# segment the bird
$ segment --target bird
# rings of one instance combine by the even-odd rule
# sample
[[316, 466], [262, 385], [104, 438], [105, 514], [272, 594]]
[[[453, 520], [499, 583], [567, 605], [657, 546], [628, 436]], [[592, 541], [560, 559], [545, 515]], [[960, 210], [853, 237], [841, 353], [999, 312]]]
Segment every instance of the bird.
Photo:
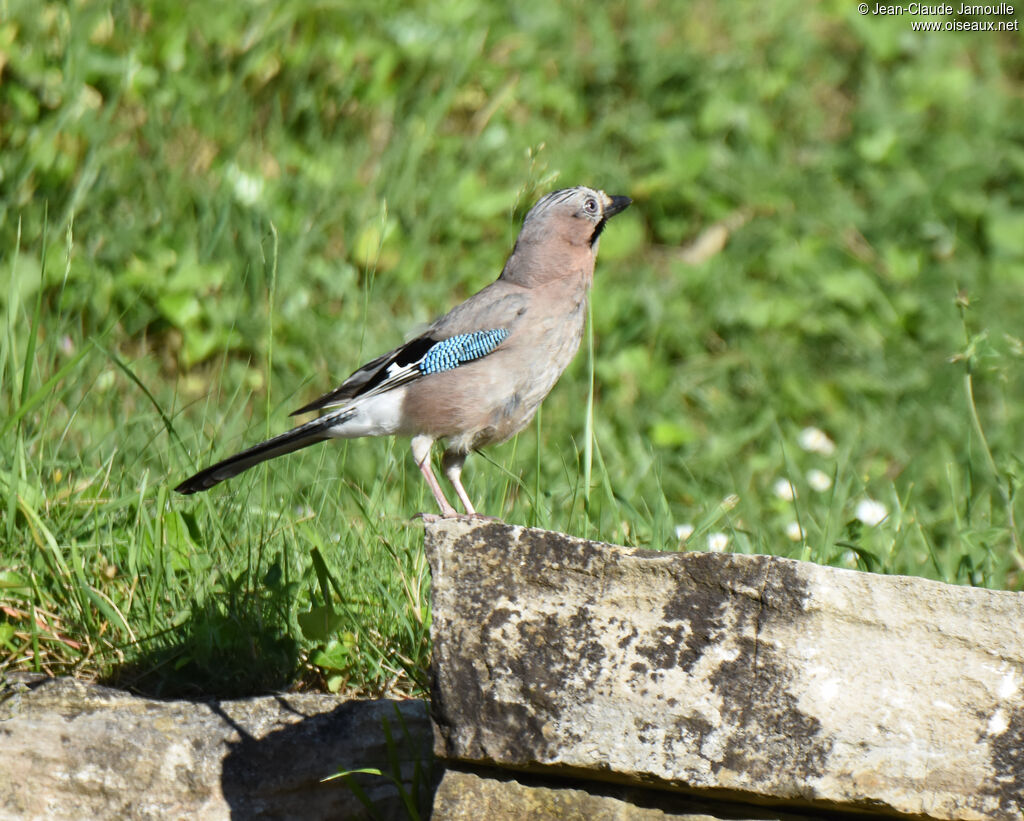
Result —
[[[506, 440], [525, 428], [574, 356], [582, 338], [600, 238], [608, 220], [628, 207], [633, 200], [583, 186], [556, 190], [539, 199], [526, 216], [511, 253], [497, 279], [435, 321], [421, 334], [357, 369], [334, 390], [294, 411], [291, 416], [317, 411], [323, 414], [196, 473], [176, 486], [177, 493], [190, 494], [206, 490], [265, 461], [329, 439], [393, 435], [411, 437], [412, 455], [440, 510], [440, 517], [425, 513], [423, 518], [489, 518], [476, 511], [460, 479], [468, 452]], [[431, 447], [439, 440], [445, 444], [441, 465], [465, 512], [460, 515], [445, 495], [431, 467]]]

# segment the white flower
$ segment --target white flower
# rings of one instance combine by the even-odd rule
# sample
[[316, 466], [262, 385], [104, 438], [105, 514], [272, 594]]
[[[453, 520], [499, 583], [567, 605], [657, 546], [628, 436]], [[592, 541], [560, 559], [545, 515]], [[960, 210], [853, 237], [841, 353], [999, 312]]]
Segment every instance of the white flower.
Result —
[[791, 501], [795, 499], [797, 495], [796, 487], [787, 479], [781, 477], [773, 484], [773, 491], [777, 497], [786, 501]]
[[875, 526], [884, 520], [888, 515], [888, 511], [885, 505], [878, 501], [865, 497], [858, 502], [855, 512], [855, 517], [863, 523], [869, 526]]
[[232, 186], [236, 200], [242, 205], [251, 206], [255, 205], [262, 197], [264, 186], [263, 180], [259, 177], [248, 173], [239, 168], [236, 164], [232, 163], [226, 170], [226, 175]]
[[707, 541], [708, 550], [711, 552], [722, 552], [727, 546], [729, 542], [729, 538], [728, 535], [722, 532], [714, 532], [708, 534]]
[[831, 456], [835, 450], [835, 444], [828, 436], [828, 435], [818, 428], [811, 426], [803, 429], [798, 436], [798, 443], [801, 448], [807, 451], [817, 453], [824, 456]]
[[812, 489], [818, 492], [823, 492], [829, 489], [832, 483], [831, 477], [823, 471], [818, 469], [812, 469], [806, 473], [807, 482]]
[[858, 563], [858, 556], [853, 550], [845, 550], [841, 557], [841, 562], [850, 567], [856, 567]]
[[694, 531], [694, 526], [689, 523], [684, 523], [676, 526], [675, 529], [675, 535], [679, 541], [684, 542], [690, 538]]
[[786, 525], [785, 531], [788, 538], [794, 542], [803, 540], [805, 536], [805, 532], [797, 521], [792, 521]]

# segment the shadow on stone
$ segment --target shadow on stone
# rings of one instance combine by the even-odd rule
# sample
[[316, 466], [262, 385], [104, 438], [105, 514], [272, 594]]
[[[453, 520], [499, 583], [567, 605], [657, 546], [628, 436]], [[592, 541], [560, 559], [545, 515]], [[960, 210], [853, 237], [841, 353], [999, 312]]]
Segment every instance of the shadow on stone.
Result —
[[[232, 818], [301, 818], [305, 819], [362, 818], [407, 819], [403, 798], [395, 784], [395, 776], [422, 818], [427, 818], [436, 787], [430, 734], [425, 709], [416, 709], [413, 702], [345, 702], [329, 712], [302, 716], [300, 720], [256, 738], [215, 703], [209, 708], [236, 732], [238, 740], [226, 742], [229, 750], [223, 761], [221, 789]], [[381, 770], [385, 775], [357, 774], [349, 776], [372, 804], [372, 812], [363, 806], [344, 778], [323, 780], [340, 772], [371, 768]], [[301, 716], [284, 697], [277, 699], [282, 709]], [[339, 749], [338, 739], [348, 739], [348, 749]]]
[[397, 773], [397, 780], [423, 811], [432, 801], [433, 784], [428, 771], [433, 740], [424, 701], [344, 701], [324, 694], [297, 694], [214, 701], [153, 700], [74, 680], [12, 674], [0, 680], [0, 818], [41, 818], [64, 821], [86, 818], [151, 819], [155, 818], [242, 819], [408, 819], [401, 790], [388, 777], [356, 775], [357, 784], [373, 807], [372, 815], [344, 780], [322, 781], [339, 771], [368, 768]]

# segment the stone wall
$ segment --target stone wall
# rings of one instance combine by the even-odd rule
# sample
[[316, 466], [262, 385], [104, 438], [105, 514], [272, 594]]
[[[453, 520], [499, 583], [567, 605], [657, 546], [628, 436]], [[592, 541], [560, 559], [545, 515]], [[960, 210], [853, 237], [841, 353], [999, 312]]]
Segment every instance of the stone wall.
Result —
[[[429, 759], [431, 733], [424, 702], [344, 701], [328, 695], [298, 694], [223, 701], [157, 701], [68, 679], [12, 676], [0, 688], [0, 820], [53, 819], [76, 821], [83, 819], [203, 819], [355, 819], [372, 817], [341, 780], [321, 781], [341, 769], [374, 768], [390, 770], [382, 722], [389, 720], [396, 738], [403, 738], [395, 711], [399, 710], [408, 732], [404, 737], [402, 772], [410, 784], [415, 762]], [[406, 818], [397, 790], [383, 777], [357, 776], [382, 818]]]
[[[764, 556], [642, 552], [499, 523], [444, 521], [427, 524], [425, 545], [434, 580], [432, 719], [422, 702], [345, 702], [326, 695], [282, 695], [230, 701], [155, 701], [73, 681], [20, 676], [0, 679], [0, 819], [355, 819], [372, 817], [342, 781], [322, 781], [340, 769], [390, 768], [382, 722], [401, 740], [402, 780], [411, 788], [414, 768], [436, 754], [445, 766], [431, 816], [438, 821], [536, 819], [713, 821], [880, 818], [1020, 820], [1024, 809], [1024, 595], [944, 585], [922, 579], [872, 575]], [[358, 777], [382, 820], [408, 817], [398, 791], [385, 777]], [[431, 782], [419, 778], [427, 815]]]
[[[610, 817], [690, 817], [685, 801], [701, 801], [700, 817], [736, 818], [736, 805], [762, 808], [748, 817], [775, 818], [786, 812], [947, 819], [1020, 819], [1024, 805], [1024, 598], [1021, 594], [951, 586], [917, 578], [882, 576], [757, 555], [642, 552], [504, 524], [450, 521], [427, 525], [426, 548], [433, 575], [434, 714], [437, 755], [459, 766], [441, 785], [437, 818], [466, 818], [486, 799], [491, 821], [517, 817], [516, 801], [530, 793], [564, 806], [572, 790], [581, 795], [577, 817], [596, 817], [595, 801], [605, 802]], [[541, 787], [522, 780], [520, 773], [547, 779]], [[732, 807], [716, 816], [716, 800]], [[567, 817], [560, 810], [532, 817]]]

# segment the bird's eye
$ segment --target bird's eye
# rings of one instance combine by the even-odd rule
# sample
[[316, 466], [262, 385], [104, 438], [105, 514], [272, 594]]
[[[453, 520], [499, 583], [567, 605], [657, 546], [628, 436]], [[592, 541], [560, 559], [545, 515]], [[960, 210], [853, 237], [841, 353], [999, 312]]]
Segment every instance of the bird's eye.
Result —
[[589, 196], [584, 203], [584, 210], [589, 214], [594, 214], [598, 213], [598, 204], [595, 198]]

